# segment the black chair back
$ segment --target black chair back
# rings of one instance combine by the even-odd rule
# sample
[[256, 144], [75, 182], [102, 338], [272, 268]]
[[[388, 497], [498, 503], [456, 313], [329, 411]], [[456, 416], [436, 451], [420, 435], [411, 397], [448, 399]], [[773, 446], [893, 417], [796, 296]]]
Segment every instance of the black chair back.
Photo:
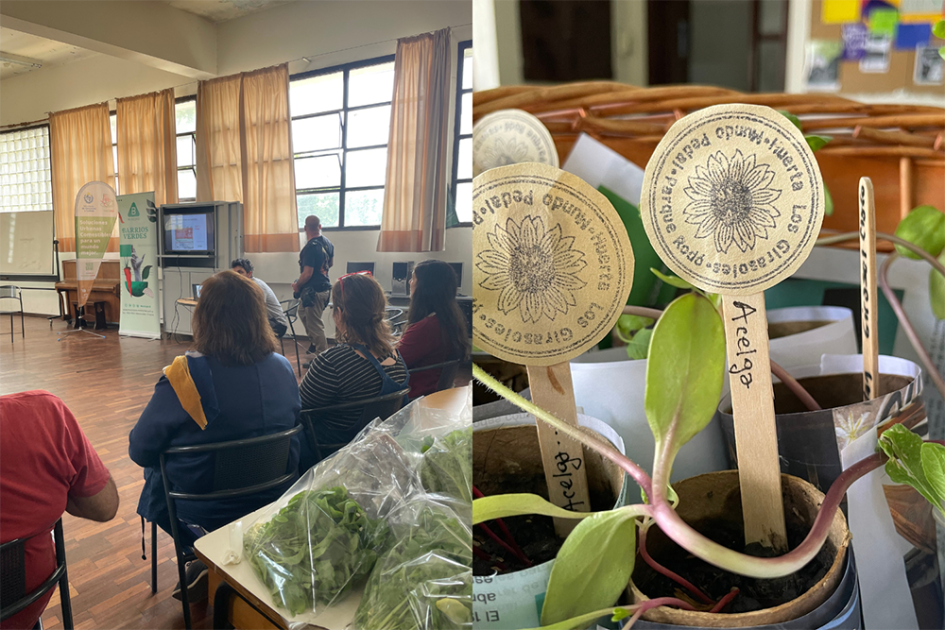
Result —
[[[301, 376], [301, 369], [297, 338], [294, 329], [294, 323], [298, 318], [298, 309], [301, 302], [297, 299], [284, 300], [280, 302], [289, 325], [289, 330], [292, 334], [292, 339], [296, 354], [298, 374]], [[279, 337], [282, 354], [285, 354], [284, 346], [285, 332]]]
[[[53, 527], [57, 564], [56, 569], [40, 586], [30, 593], [26, 592], [26, 578], [25, 545], [27, 538], [18, 539], [0, 545], [0, 622], [17, 614], [37, 601], [58, 584], [60, 588], [60, 598], [63, 627], [68, 630], [73, 629], [73, 620], [67, 574], [62, 523], [60, 518]], [[36, 536], [48, 535], [48, 529]]]
[[372, 398], [364, 399], [317, 409], [302, 410], [300, 417], [305, 429], [311, 447], [317, 458], [318, 462], [346, 445], [346, 443], [319, 443], [314, 431], [314, 426], [318, 418], [358, 408], [362, 409], [357, 422], [352, 428], [353, 434], [357, 434], [376, 418], [385, 420], [401, 409], [409, 389], [406, 388], [397, 392]]
[[[189, 630], [191, 626], [190, 610], [185, 579], [185, 562], [193, 557], [184, 553], [181, 545], [175, 499], [212, 500], [247, 496], [277, 487], [296, 477], [298, 469], [286, 472], [292, 438], [304, 429], [298, 424], [290, 429], [275, 434], [239, 440], [191, 446], [169, 448], [160, 454], [160, 464], [177, 559], [185, 626]], [[196, 453], [215, 453], [214, 483], [211, 492], [198, 494], [172, 490], [166, 469], [167, 457]]]
[[410, 375], [435, 369], [441, 369], [437, 385], [436, 392], [452, 388], [460, 367], [464, 359], [456, 359], [454, 360], [420, 367], [409, 370]]

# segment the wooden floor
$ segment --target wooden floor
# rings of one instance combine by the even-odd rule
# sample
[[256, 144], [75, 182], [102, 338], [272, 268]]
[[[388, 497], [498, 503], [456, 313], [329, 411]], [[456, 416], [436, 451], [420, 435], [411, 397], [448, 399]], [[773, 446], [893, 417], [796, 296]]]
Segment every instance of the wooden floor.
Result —
[[[148, 561], [142, 560], [140, 520], [135, 511], [143, 482], [143, 472], [128, 456], [128, 435], [150, 398], [163, 367], [188, 348], [187, 344], [121, 337], [115, 329], [105, 331], [105, 340], [81, 333], [60, 337], [67, 324], [54, 320], [52, 330], [44, 317], [26, 317], [26, 338], [21, 338], [18, 320], [12, 345], [10, 341], [8, 316], [0, 319], [0, 395], [42, 388], [60, 397], [77, 417], [81, 427], [113, 476], [119, 491], [120, 505], [116, 519], [102, 524], [64, 515], [63, 520], [74, 621], [77, 630], [129, 628], [167, 629], [184, 627], [181, 603], [170, 596], [178, 578], [172, 539], [159, 529], [158, 594], [150, 594], [150, 536], [147, 541]], [[46, 629], [62, 628], [58, 590], [42, 617]], [[192, 605], [193, 628], [211, 628], [213, 610], [205, 603]], [[287, 341], [286, 348], [294, 363], [294, 352]]]

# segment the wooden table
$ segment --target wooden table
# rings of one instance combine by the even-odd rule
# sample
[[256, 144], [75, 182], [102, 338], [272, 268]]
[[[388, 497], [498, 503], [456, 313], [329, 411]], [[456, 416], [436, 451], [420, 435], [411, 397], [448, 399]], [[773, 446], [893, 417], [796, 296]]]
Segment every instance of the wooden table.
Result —
[[[197, 540], [194, 548], [196, 554], [209, 568], [209, 596], [211, 603], [220, 584], [223, 580], [234, 589], [243, 599], [235, 597], [230, 600], [228, 618], [235, 628], [246, 630], [288, 630], [288, 623], [275, 606], [267, 589], [255, 575], [251, 566], [245, 558], [238, 564], [223, 565], [222, 560], [229, 542], [229, 530], [231, 526], [225, 526]], [[330, 630], [342, 630], [352, 623], [363, 591], [359, 589], [350, 593], [343, 602], [336, 604], [317, 617], [312, 627]], [[443, 410], [455, 414], [459, 414], [469, 397], [470, 386], [441, 391], [424, 398], [418, 403], [424, 407]], [[268, 508], [264, 507], [242, 519], [244, 531], [256, 521]]]
[[176, 302], [181, 305], [192, 308], [197, 305], [197, 300], [190, 298], [179, 298]]

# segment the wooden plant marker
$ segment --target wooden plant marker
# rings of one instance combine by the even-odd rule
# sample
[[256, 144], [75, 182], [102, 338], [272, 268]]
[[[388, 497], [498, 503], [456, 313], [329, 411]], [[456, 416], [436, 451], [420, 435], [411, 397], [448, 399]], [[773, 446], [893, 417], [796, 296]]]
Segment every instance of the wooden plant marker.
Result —
[[722, 295], [722, 314], [725, 326], [746, 543], [757, 543], [781, 553], [787, 549], [763, 291], [794, 273], [807, 258], [820, 231], [824, 210], [824, 188], [819, 168], [802, 134], [787, 118], [767, 107], [736, 104], [704, 108], [676, 122], [658, 145], [646, 168], [640, 212], [647, 235], [662, 260], [680, 277], [701, 289]]
[[[578, 425], [569, 361], [600, 341], [613, 328], [630, 292], [633, 274], [633, 252], [622, 220], [604, 196], [577, 177], [549, 165], [530, 163], [490, 169], [475, 178], [473, 194], [473, 312], [475, 345], [504, 360], [527, 366], [533, 401], [563, 421]], [[590, 511], [582, 443], [560, 434], [548, 424], [538, 420], [537, 425], [543, 465], [551, 503], [572, 511]], [[578, 523], [571, 519], [555, 519], [556, 532], [563, 537]]]
[[877, 397], [880, 387], [878, 336], [877, 265], [875, 204], [873, 187], [870, 178], [862, 177], [859, 182], [859, 224], [861, 264], [861, 333], [863, 361], [863, 400], [870, 400]]

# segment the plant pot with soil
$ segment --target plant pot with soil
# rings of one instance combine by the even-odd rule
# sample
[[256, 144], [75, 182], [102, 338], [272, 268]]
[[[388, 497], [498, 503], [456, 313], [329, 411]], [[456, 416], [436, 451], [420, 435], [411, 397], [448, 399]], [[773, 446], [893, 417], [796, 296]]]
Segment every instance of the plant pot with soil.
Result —
[[767, 311], [770, 357], [782, 367], [789, 370], [797, 366], [818, 363], [822, 354], [855, 354], [858, 350], [852, 311], [848, 308], [829, 306], [804, 306], [774, 309]]
[[[917, 489], [940, 511], [945, 503], [945, 476], [935, 476], [934, 470], [945, 470], [945, 446], [926, 442], [904, 427], [895, 424], [879, 437], [882, 450], [847, 466], [821, 500], [814, 489], [791, 479], [784, 483], [790, 514], [800, 514], [788, 552], [743, 553], [745, 539], [736, 539], [735, 550], [692, 528], [680, 514], [699, 503], [700, 493], [683, 492], [681, 504], [668, 479], [680, 448], [708, 424], [717, 408], [725, 366], [725, 337], [721, 319], [713, 304], [703, 296], [689, 293], [670, 304], [658, 321], [650, 339], [645, 408], [656, 446], [652, 477], [600, 439], [578, 431], [533, 404], [506, 390], [474, 366], [476, 378], [551, 426], [617, 464], [637, 482], [646, 496], [646, 503], [629, 505], [606, 512], [579, 515], [559, 508], [536, 496], [521, 494], [485, 497], [474, 501], [474, 524], [530, 513], [579, 520], [555, 558], [541, 612], [541, 622], [546, 629], [586, 628], [605, 615], [631, 626], [648, 611], [668, 608], [706, 612], [719, 618], [717, 622], [699, 624], [714, 627], [732, 627], [730, 608], [739, 593], [697, 595], [712, 584], [692, 584], [664, 567], [659, 571], [680, 585], [664, 595], [642, 601], [627, 601], [625, 592], [635, 568], [638, 551], [648, 550], [647, 532], [654, 525], [688, 555], [727, 572], [760, 580], [780, 579], [802, 573], [807, 565], [819, 557], [825, 574], [814, 571], [809, 589], [802, 583], [796, 590], [804, 605], [797, 607], [792, 596], [778, 618], [785, 623], [820, 611], [829, 624], [831, 612], [822, 608], [845, 598], [852, 568], [844, 569], [848, 536], [838, 507], [848, 488], [858, 479], [885, 464], [888, 475]], [[723, 511], [738, 515], [740, 491], [730, 491], [735, 472], [715, 478], [700, 494], [706, 499], [718, 497]], [[762, 615], [748, 624], [765, 624], [769, 618]], [[643, 562], [649, 566], [660, 565], [652, 556]], [[851, 601], [842, 601], [840, 608], [849, 612]], [[757, 610], [772, 606], [758, 603]], [[641, 573], [633, 581], [644, 581]]]
[[[524, 562], [480, 527], [473, 529], [477, 552], [474, 558], [474, 622], [476, 628], [526, 628], [538, 625], [541, 606], [555, 557], [564, 542], [556, 535], [552, 518], [538, 515], [525, 515], [504, 519], [504, 525], [528, 561]], [[532, 493], [547, 499], [548, 493], [538, 443], [538, 436], [534, 417], [522, 413], [474, 423], [473, 484], [485, 496], [507, 493]], [[605, 509], [624, 506], [628, 501], [628, 486], [625, 472], [620, 467], [589, 449], [585, 449], [586, 469], [592, 509]], [[610, 426], [593, 417], [578, 415], [578, 421], [583, 430], [601, 437], [619, 451], [624, 452], [624, 442]], [[501, 539], [504, 532], [490, 523], [490, 532]]]

